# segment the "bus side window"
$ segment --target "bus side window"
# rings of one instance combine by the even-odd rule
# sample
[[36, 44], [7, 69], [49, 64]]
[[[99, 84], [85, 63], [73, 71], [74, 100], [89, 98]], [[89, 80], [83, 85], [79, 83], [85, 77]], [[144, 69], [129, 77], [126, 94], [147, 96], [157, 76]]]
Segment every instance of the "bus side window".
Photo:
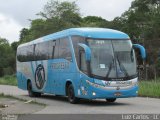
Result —
[[62, 38], [60, 39], [59, 52], [59, 58], [63, 58], [69, 61], [72, 61], [72, 57], [70, 47], [69, 40], [66, 36], [66, 38]]
[[85, 58], [85, 54], [84, 50], [80, 50], [79, 52], [80, 56], [80, 70], [85, 73], [87, 73], [87, 66]]
[[85, 43], [85, 41], [84, 37], [78, 36], [72, 36], [71, 39], [72, 37], [72, 42], [74, 49], [76, 59], [78, 67], [80, 68], [79, 54], [79, 50], [78, 43]]
[[34, 61], [34, 55], [33, 51], [34, 49], [34, 45], [29, 45], [27, 48], [27, 54], [26, 61]]
[[58, 51], [59, 47], [59, 40], [56, 40], [55, 43], [55, 48], [51, 48], [55, 50], [53, 52], [52, 50], [52, 55], [54, 59], [58, 59], [59, 57], [59, 49]]
[[17, 54], [18, 61], [22, 62], [26, 62], [27, 60], [26, 61], [27, 55], [27, 47], [25, 46], [20, 48], [19, 47]]
[[55, 49], [56, 41], [48, 41], [48, 59], [53, 59], [54, 57]]
[[47, 60], [49, 58], [49, 54], [48, 49], [49, 49], [48, 42], [44, 42], [36, 44], [35, 51], [35, 59], [38, 60]]
[[18, 48], [17, 51], [17, 59], [20, 63], [21, 61], [21, 48]]

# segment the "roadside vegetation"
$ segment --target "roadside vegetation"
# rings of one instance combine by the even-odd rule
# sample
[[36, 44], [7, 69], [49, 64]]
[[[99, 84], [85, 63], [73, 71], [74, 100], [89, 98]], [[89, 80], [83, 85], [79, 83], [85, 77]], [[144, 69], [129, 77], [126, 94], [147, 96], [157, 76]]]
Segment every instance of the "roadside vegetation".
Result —
[[139, 84], [139, 96], [148, 97], [160, 98], [160, 78], [156, 80], [144, 81], [140, 81]]
[[[160, 78], [156, 79], [158, 80], [151, 80], [143, 81], [139, 81], [139, 96], [147, 97], [151, 97], [160, 98]], [[15, 75], [7, 75], [5, 76], [0, 78], [0, 84], [5, 85], [10, 85], [17, 86], [17, 80]], [[0, 98], [1, 97], [4, 95], [0, 94]]]
[[0, 77], [0, 84], [3, 85], [10, 85], [17, 86], [17, 80], [15, 75], [5, 75], [4, 77]]

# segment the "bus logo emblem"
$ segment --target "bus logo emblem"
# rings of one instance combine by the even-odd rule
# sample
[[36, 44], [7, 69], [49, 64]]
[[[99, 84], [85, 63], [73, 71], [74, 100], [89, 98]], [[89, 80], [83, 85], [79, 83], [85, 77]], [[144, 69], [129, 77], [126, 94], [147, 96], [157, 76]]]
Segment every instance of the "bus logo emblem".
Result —
[[111, 81], [107, 81], [106, 83], [105, 81], [106, 86], [110, 86], [111, 85]]
[[45, 79], [45, 73], [43, 65], [39, 64], [37, 68], [36, 67], [35, 76], [35, 82], [38, 89], [42, 89], [46, 80]]
[[120, 89], [119, 85], [116, 89], [116, 90], [120, 90]]

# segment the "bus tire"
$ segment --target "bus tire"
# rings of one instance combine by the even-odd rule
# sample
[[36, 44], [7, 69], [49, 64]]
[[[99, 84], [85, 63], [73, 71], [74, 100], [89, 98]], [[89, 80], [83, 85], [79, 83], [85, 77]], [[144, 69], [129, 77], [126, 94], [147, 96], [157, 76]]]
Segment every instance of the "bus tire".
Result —
[[37, 92], [34, 92], [36, 98], [37, 97], [41, 97], [41, 93]]
[[106, 99], [106, 101], [112, 103], [116, 101], [116, 98], [109, 98], [111, 99]]
[[27, 85], [28, 95], [31, 97], [40, 97], [41, 95], [41, 93], [35, 92], [33, 92], [32, 87], [32, 85], [30, 81], [29, 81]]
[[76, 97], [75, 96], [74, 88], [72, 84], [70, 84], [67, 88], [68, 101], [73, 104], [74, 104], [78, 103], [79, 99]]

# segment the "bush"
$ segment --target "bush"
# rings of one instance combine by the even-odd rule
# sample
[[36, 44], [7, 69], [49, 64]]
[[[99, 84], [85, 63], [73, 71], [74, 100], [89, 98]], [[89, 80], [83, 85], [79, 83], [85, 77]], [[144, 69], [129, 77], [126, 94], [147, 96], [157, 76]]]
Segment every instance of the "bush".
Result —
[[3, 74], [6, 75], [12, 75], [14, 72], [12, 68], [10, 67], [6, 67], [8, 68], [3, 68]]
[[17, 86], [17, 82], [16, 75], [5, 75], [5, 76], [0, 78], [0, 84], [7, 85], [12, 85]]
[[140, 81], [139, 84], [139, 96], [149, 97], [153, 97], [160, 98], [160, 79], [155, 80], [157, 81]]

